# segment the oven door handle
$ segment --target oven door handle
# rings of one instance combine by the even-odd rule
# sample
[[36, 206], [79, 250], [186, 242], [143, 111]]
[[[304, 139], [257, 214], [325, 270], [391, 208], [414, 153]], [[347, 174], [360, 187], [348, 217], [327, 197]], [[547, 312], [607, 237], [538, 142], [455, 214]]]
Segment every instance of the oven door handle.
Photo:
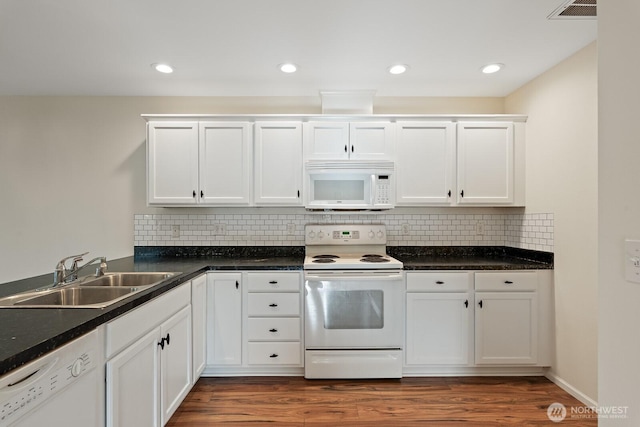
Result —
[[402, 273], [379, 273], [373, 274], [351, 273], [353, 274], [344, 273], [316, 274], [305, 273], [305, 280], [317, 281], [320, 280], [333, 280], [369, 281], [373, 280], [380, 281], [397, 281], [403, 279]]

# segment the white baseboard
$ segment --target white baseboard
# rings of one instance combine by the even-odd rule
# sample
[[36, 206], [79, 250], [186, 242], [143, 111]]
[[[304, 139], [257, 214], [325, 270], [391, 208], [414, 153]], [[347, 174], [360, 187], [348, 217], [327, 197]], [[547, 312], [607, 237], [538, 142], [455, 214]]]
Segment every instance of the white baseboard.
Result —
[[545, 375], [545, 377], [583, 403], [587, 406], [592, 407], [598, 407], [597, 401], [591, 398], [577, 389], [554, 373], [549, 370]]

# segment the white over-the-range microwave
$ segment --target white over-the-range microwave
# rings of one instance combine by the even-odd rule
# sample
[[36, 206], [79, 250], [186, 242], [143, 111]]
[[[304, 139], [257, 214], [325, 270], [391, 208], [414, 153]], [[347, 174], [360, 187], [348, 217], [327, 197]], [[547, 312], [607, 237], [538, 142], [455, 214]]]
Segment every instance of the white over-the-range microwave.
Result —
[[369, 162], [365, 161], [307, 161], [305, 165], [304, 196], [305, 208], [312, 210], [384, 210], [393, 208], [395, 203], [394, 163], [390, 161]]

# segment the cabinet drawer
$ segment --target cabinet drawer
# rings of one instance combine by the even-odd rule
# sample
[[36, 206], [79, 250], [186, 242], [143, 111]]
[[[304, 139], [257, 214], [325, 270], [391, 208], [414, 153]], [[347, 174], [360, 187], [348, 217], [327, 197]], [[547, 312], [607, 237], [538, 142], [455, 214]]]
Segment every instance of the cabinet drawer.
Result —
[[252, 342], [248, 344], [248, 364], [253, 365], [301, 365], [301, 346], [300, 342], [283, 342], [274, 343]]
[[184, 307], [190, 304], [191, 294], [191, 286], [187, 283], [176, 288], [152, 300], [129, 312], [106, 324], [106, 358], [110, 357], [142, 336], [152, 329], [156, 327], [164, 320]]
[[507, 272], [491, 273], [479, 272], [475, 274], [475, 289], [478, 291], [537, 291], [538, 276], [536, 272]]
[[249, 316], [300, 316], [300, 293], [252, 293], [248, 295], [248, 312]]
[[472, 273], [466, 272], [431, 272], [419, 273], [406, 273], [407, 292], [437, 292], [468, 291], [471, 287]]
[[248, 273], [248, 292], [299, 292], [301, 284], [300, 279], [300, 275], [296, 273]]
[[248, 341], [291, 341], [300, 340], [301, 337], [300, 332], [301, 330], [299, 318], [248, 318]]

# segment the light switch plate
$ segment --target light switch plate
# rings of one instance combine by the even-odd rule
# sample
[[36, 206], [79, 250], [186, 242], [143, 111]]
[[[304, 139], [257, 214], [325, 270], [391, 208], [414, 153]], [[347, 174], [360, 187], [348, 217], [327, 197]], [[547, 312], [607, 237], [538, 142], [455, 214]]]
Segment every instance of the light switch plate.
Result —
[[631, 282], [640, 283], [640, 240], [626, 239], [625, 242], [625, 279]]

